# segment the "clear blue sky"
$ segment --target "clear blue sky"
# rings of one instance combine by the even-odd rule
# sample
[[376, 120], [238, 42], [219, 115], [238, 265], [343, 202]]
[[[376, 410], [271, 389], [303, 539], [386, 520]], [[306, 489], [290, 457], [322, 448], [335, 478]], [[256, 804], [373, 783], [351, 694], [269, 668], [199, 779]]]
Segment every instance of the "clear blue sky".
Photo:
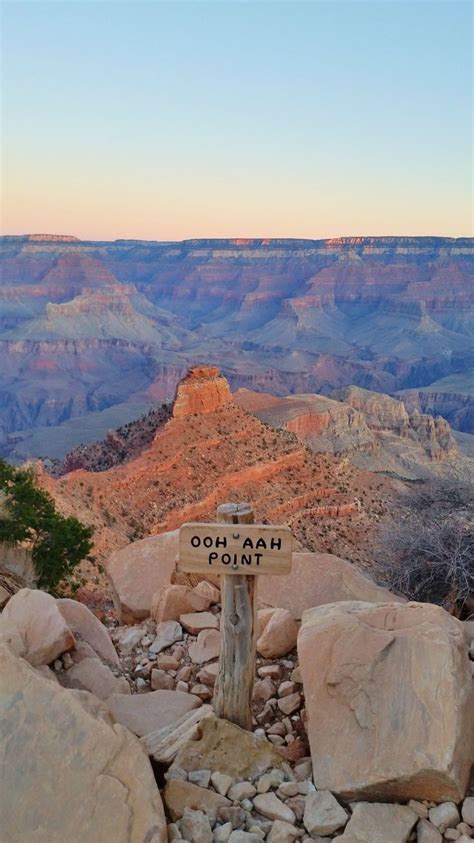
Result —
[[270, 236], [317, 237], [365, 234], [443, 234], [455, 236], [471, 234], [471, 38], [471, 5], [467, 2], [406, 2], [402, 0], [249, 2], [140, 2], [75, 2], [19, 2], [3, 3], [3, 231], [9, 233], [48, 231], [93, 238], [138, 237], [169, 239], [197, 236]]

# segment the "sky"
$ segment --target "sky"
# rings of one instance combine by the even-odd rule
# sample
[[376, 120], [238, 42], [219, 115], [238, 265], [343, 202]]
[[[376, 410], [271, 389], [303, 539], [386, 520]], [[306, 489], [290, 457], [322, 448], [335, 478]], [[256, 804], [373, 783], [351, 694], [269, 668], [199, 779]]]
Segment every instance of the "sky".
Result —
[[196, 237], [291, 237], [314, 238], [365, 235], [427, 235], [464, 236], [472, 234], [472, 10], [471, 3], [391, 0], [261, 0], [148, 0], [58, 0], [4, 1], [2, 5], [2, 233], [62, 233], [93, 240], [123, 238], [174, 240]]

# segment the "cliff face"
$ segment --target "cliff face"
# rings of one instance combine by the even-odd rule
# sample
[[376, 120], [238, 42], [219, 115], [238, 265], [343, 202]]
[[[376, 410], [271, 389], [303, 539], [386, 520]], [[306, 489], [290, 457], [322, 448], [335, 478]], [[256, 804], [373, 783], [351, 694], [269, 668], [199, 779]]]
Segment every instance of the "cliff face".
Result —
[[346, 455], [358, 466], [374, 471], [390, 473], [407, 479], [421, 479], [436, 476], [454, 477], [469, 476], [473, 465], [459, 452], [450, 427], [444, 419], [421, 414], [416, 411], [409, 413], [402, 402], [389, 396], [354, 387], [333, 391], [331, 399], [320, 395], [299, 395], [278, 399], [240, 389], [235, 396], [236, 401], [267, 424], [293, 432], [316, 452]]
[[177, 419], [193, 415], [212, 412], [232, 401], [232, 396], [228, 382], [221, 374], [217, 367], [191, 367], [184, 379], [179, 382], [176, 392], [173, 408], [173, 418]]
[[[0, 286], [0, 341], [6, 342], [0, 381], [0, 430], [5, 438], [44, 422], [44, 395], [52, 395], [56, 409], [47, 422], [54, 425], [69, 420], [78, 393], [86, 396], [87, 413], [131, 398], [151, 385], [157, 394], [172, 395], [180, 375], [198, 359], [205, 365], [219, 364], [234, 388], [244, 387], [281, 394], [331, 391], [352, 384], [382, 393], [422, 388], [441, 378], [467, 372], [474, 361], [472, 301], [473, 249], [470, 239], [428, 238], [345, 238], [334, 240], [193, 240], [176, 243], [134, 241], [86, 242], [67, 236], [34, 235], [2, 238]], [[27, 340], [41, 343], [49, 365], [40, 384], [32, 355], [26, 353], [19, 367], [14, 343]], [[75, 368], [81, 373], [77, 387], [63, 358], [62, 341], [76, 341]], [[124, 389], [105, 388], [133, 369], [137, 374], [139, 386], [126, 376]], [[108, 341], [95, 361], [90, 359], [94, 341]], [[129, 341], [128, 351], [123, 350], [118, 366], [115, 351], [117, 341]], [[459, 416], [464, 430], [468, 430], [473, 417], [463, 411]], [[81, 381], [87, 368], [87, 388]]]

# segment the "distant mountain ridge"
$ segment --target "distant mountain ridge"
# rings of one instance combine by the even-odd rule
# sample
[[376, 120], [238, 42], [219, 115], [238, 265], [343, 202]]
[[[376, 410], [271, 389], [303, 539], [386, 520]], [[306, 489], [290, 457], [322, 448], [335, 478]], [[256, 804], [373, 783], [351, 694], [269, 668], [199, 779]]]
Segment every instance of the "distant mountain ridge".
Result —
[[[352, 384], [379, 392], [416, 391], [456, 374], [468, 378], [474, 364], [473, 269], [473, 239], [431, 237], [351, 237], [328, 240], [264, 239], [213, 239], [172, 242], [121, 240], [110, 242], [81, 241], [69, 235], [33, 235], [1, 237], [0, 320], [0, 453], [9, 456], [27, 431], [46, 424], [53, 428], [79, 416], [128, 403], [135, 406], [171, 398], [176, 384], [192, 363], [219, 364], [234, 388], [243, 387], [283, 395], [293, 392], [329, 392]], [[464, 408], [465, 395], [458, 391], [460, 410], [449, 400], [450, 419], [470, 431], [473, 415]], [[436, 408], [442, 412], [443, 400], [438, 394]]]

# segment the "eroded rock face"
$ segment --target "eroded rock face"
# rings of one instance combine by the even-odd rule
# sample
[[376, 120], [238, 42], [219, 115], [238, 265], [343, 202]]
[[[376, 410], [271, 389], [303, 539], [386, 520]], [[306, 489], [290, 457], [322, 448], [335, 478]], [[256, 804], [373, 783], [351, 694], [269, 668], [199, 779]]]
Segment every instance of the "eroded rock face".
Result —
[[371, 605], [360, 601], [327, 605], [305, 612], [298, 640], [298, 650], [308, 713], [308, 731], [316, 786], [349, 799], [424, 799], [436, 801], [458, 801], [465, 794], [473, 755], [472, 735], [473, 703], [469, 661], [461, 624], [436, 605], [415, 603]]
[[122, 623], [133, 623], [149, 616], [151, 609], [153, 596], [165, 586], [169, 585], [178, 552], [178, 529], [157, 535], [131, 544], [111, 555], [107, 562], [107, 572], [111, 582], [114, 604]]
[[166, 825], [161, 800], [149, 762], [137, 739], [121, 726], [113, 723], [100, 703], [88, 693], [67, 690], [43, 677], [23, 660], [17, 658], [5, 645], [0, 648], [1, 732], [9, 738], [0, 743], [0, 761], [2, 830], [1, 835], [3, 843], [81, 843], [102, 843], [107, 840], [120, 843], [167, 843]]
[[116, 665], [120, 664], [118, 656], [107, 629], [84, 604], [80, 603], [76, 600], [62, 598], [57, 600], [57, 605], [67, 624], [73, 633], [77, 633], [80, 637], [90, 645], [94, 651], [102, 660]]
[[290, 611], [295, 619], [300, 619], [305, 610], [333, 602], [358, 600], [371, 603], [390, 602], [405, 602], [403, 598], [394, 595], [390, 591], [375, 584], [375, 582], [358, 570], [356, 566], [333, 554], [310, 552], [293, 553], [292, 571], [287, 577], [269, 575], [259, 579], [258, 597], [260, 605], [284, 608]]
[[232, 401], [232, 396], [228, 382], [221, 374], [217, 367], [195, 366], [189, 370], [184, 379], [178, 384], [173, 408], [173, 418], [180, 418], [191, 415], [211, 412]]
[[21, 589], [9, 601], [2, 614], [3, 620], [8, 621], [15, 625], [19, 631], [25, 643], [25, 658], [34, 666], [49, 664], [60, 655], [73, 647], [75, 643], [75, 639], [58, 607], [54, 598], [45, 592], [39, 590]]

